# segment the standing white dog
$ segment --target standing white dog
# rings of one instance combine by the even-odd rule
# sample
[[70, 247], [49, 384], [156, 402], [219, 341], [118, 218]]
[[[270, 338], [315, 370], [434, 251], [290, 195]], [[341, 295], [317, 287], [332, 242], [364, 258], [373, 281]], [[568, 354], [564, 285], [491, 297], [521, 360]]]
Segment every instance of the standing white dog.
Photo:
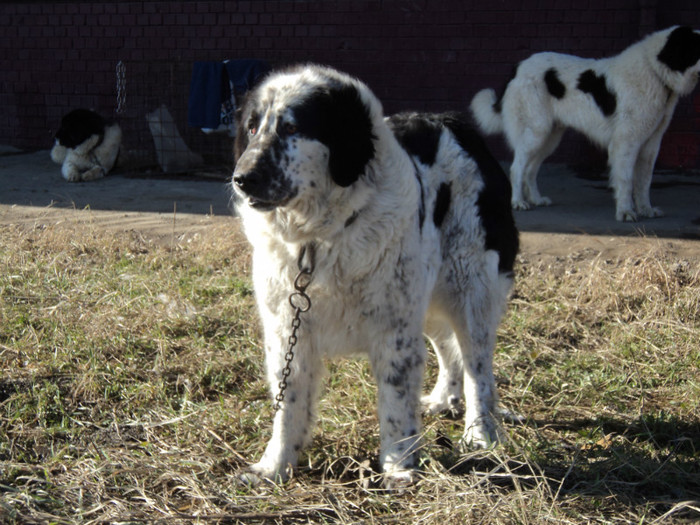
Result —
[[[421, 434], [420, 405], [425, 356], [424, 329], [437, 350], [440, 367], [438, 383], [424, 402], [430, 412], [450, 409], [466, 395], [464, 442], [484, 447], [498, 438], [494, 414], [497, 402], [492, 363], [497, 328], [511, 284], [518, 239], [510, 206], [508, 178], [463, 116], [406, 114], [384, 119], [379, 101], [362, 82], [329, 68], [307, 66], [273, 74], [249, 95], [242, 111], [236, 142], [237, 165], [232, 179], [238, 209], [253, 250], [253, 279], [265, 336], [267, 376], [272, 396], [283, 394], [264, 455], [242, 478], [253, 484], [262, 478], [285, 479], [311, 435], [325, 358], [366, 352], [378, 385], [378, 412], [381, 442], [380, 461], [388, 487], [411, 481]], [[289, 297], [300, 269], [310, 273], [310, 308], [295, 319]], [[287, 352], [290, 335], [295, 342], [293, 359]]]
[[566, 127], [574, 128], [602, 147], [607, 149], [611, 183], [616, 199], [616, 220], [621, 221], [636, 221], [638, 216], [657, 217], [664, 215], [661, 210], [650, 205], [649, 191], [653, 169], [663, 135], [669, 124], [679, 97], [690, 93], [696, 85], [700, 68], [700, 33], [688, 27], [672, 27], [652, 34], [613, 57], [595, 60], [556, 53], [538, 53], [520, 63], [514, 76], [499, 100], [492, 89], [481, 90], [471, 101], [471, 110], [481, 129], [488, 134], [503, 133], [515, 155], [510, 169], [513, 208], [522, 210], [552, 202], [540, 194], [535, 179], [542, 163], [558, 146]]
[[113, 167], [116, 161], [120, 150], [122, 134], [120, 126], [115, 122], [108, 121], [94, 111], [85, 109], [77, 109], [68, 113], [62, 118], [61, 125], [55, 136], [55, 143], [50, 154], [53, 161], [58, 164], [62, 164], [62, 175], [68, 181], [73, 182], [94, 180], [105, 176]]

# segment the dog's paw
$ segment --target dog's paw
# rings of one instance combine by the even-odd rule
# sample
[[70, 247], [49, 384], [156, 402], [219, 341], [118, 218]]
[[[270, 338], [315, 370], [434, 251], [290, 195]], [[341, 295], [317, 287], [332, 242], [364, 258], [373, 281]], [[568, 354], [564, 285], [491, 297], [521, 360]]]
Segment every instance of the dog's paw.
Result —
[[620, 222], [637, 222], [637, 214], [630, 209], [624, 209], [616, 212], [616, 220]]
[[527, 202], [523, 200], [519, 200], [515, 201], [516, 200], [512, 201], [512, 208], [515, 210], [525, 211], [531, 209], [531, 205]]
[[417, 471], [405, 469], [398, 469], [383, 473], [382, 488], [388, 491], [401, 493], [415, 484], [418, 479]]
[[64, 171], [63, 174], [64, 179], [69, 182], [80, 182], [81, 180], [81, 175], [78, 171], [74, 170], [69, 170], [71, 171]]
[[86, 171], [81, 174], [81, 180], [86, 181], [90, 181], [99, 179], [104, 177], [105, 173], [102, 168], [98, 166], [94, 166], [94, 167]]
[[647, 207], [639, 210], [639, 215], [644, 217], [655, 218], [665, 217], [665, 213], [659, 208], [655, 207]]
[[534, 203], [535, 206], [550, 206], [552, 205], [552, 201], [550, 198], [545, 196], [540, 196]]
[[431, 394], [422, 397], [421, 399], [422, 413], [429, 415], [435, 415], [445, 413], [452, 415], [457, 415], [463, 412], [463, 409], [461, 405], [461, 397], [456, 395], [442, 396], [435, 396]]
[[525, 416], [513, 411], [503, 407], [497, 407], [497, 414], [504, 422], [516, 425], [520, 425], [524, 424], [526, 420]]
[[240, 484], [251, 487], [257, 486], [264, 482], [273, 483], [277, 484], [286, 482], [290, 478], [292, 469], [290, 465], [287, 469], [276, 469], [268, 466], [262, 462], [258, 462], [241, 471], [237, 477]]
[[239, 484], [248, 487], [254, 487], [259, 485], [265, 481], [268, 481], [250, 468], [243, 470], [237, 474], [236, 478]]
[[496, 422], [489, 418], [486, 422], [482, 420], [473, 422], [467, 426], [461, 440], [460, 446], [464, 449], [491, 449], [500, 442]]

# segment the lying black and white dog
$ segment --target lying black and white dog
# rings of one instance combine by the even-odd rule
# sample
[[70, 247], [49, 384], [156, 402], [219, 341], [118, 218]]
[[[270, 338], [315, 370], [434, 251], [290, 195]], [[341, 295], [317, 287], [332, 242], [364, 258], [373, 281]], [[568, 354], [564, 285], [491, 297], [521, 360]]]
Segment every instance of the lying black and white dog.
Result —
[[421, 393], [426, 355], [423, 332], [429, 337], [438, 354], [440, 369], [436, 387], [422, 400], [431, 413], [453, 408], [466, 395], [465, 443], [485, 447], [497, 440], [496, 408], [497, 400], [492, 364], [496, 333], [512, 282], [518, 238], [510, 207], [510, 189], [507, 177], [476, 134], [465, 123], [465, 117], [455, 114], [403, 114], [385, 120], [380, 103], [365, 84], [338, 71], [318, 66], [303, 66], [271, 74], [251, 93], [241, 111], [233, 183], [237, 208], [253, 250], [253, 279], [264, 330], [267, 376], [272, 396], [278, 395], [294, 313], [288, 299], [301, 266], [311, 270], [310, 309], [303, 314], [282, 404], [274, 417], [273, 434], [262, 457], [243, 478], [254, 483], [263, 478], [284, 480], [311, 436], [325, 357], [367, 353], [378, 387], [378, 412], [381, 442], [380, 461], [389, 487], [411, 481], [421, 433]]
[[117, 123], [108, 121], [96, 112], [85, 109], [77, 109], [68, 113], [62, 118], [61, 125], [55, 136], [55, 143], [51, 151], [51, 157], [54, 162], [62, 165], [62, 176], [70, 182], [95, 180], [104, 176], [112, 169], [118, 157], [122, 135], [121, 129]]
[[610, 169], [610, 183], [615, 193], [617, 221], [635, 221], [639, 216], [658, 217], [664, 215], [660, 209], [651, 206], [649, 192], [653, 170], [663, 135], [669, 124], [679, 97], [690, 93], [696, 85], [700, 71], [700, 33], [687, 27], [674, 27], [652, 34], [613, 57], [595, 60], [557, 53], [538, 53], [520, 63], [500, 99], [492, 89], [481, 90], [471, 101], [471, 109], [482, 130], [487, 133], [503, 133], [514, 154], [510, 175], [513, 190], [512, 205], [517, 210], [551, 203], [550, 199], [539, 194], [536, 179], [541, 164], [557, 148], [566, 129], [570, 127], [581, 132], [594, 142], [607, 150]]

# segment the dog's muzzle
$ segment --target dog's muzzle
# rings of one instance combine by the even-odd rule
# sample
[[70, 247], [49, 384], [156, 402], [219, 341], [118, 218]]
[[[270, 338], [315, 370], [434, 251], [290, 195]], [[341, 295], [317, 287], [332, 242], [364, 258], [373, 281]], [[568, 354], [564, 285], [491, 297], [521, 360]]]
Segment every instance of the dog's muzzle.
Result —
[[234, 171], [233, 178], [233, 183], [234, 189], [238, 195], [245, 199], [248, 205], [253, 208], [260, 211], [269, 211], [273, 209], [286, 204], [295, 196], [296, 192], [291, 187], [286, 178], [279, 174], [272, 176], [266, 171], [254, 170], [244, 172], [238, 171]]
[[269, 146], [262, 148], [250, 148], [243, 152], [236, 164], [232, 179], [233, 187], [237, 194], [245, 200], [250, 207], [260, 211], [269, 211], [277, 207], [285, 205], [296, 195], [297, 191], [289, 178], [280, 167], [279, 162], [272, 151], [273, 147]]

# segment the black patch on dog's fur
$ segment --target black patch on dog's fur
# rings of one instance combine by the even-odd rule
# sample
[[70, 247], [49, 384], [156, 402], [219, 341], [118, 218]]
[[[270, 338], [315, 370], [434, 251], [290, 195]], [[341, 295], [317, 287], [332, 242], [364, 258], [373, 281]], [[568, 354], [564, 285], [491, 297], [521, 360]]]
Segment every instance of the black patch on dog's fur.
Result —
[[547, 89], [550, 94], [557, 99], [561, 99], [565, 96], [566, 90], [565, 86], [559, 79], [556, 69], [550, 68], [545, 72], [544, 79]]
[[436, 158], [439, 140], [442, 132], [442, 128], [417, 113], [401, 113], [389, 117], [388, 123], [397, 139], [404, 149], [417, 158], [423, 164], [430, 166], [434, 164]]
[[485, 231], [485, 246], [487, 250], [496, 250], [499, 255], [499, 272], [504, 273], [512, 272], [519, 245], [518, 232], [514, 221], [511, 204], [511, 195], [512, 191], [508, 177], [501, 166], [493, 156], [482, 138], [468, 123], [468, 119], [465, 115], [458, 113], [447, 113], [439, 116], [444, 125], [453, 133], [461, 147], [473, 158], [480, 170], [484, 184], [477, 200], [478, 213]]
[[585, 70], [579, 77], [577, 87], [580, 91], [592, 95], [595, 102], [599, 107], [605, 116], [610, 116], [615, 112], [616, 106], [616, 96], [607, 87], [604, 75], [598, 76], [593, 70]]
[[666, 43], [660, 52], [657, 57], [659, 61], [674, 71], [683, 72], [700, 60], [700, 34], [696, 33], [692, 28], [683, 26], [675, 29], [669, 35]]
[[451, 201], [451, 189], [449, 184], [442, 183], [439, 188], [436, 197], [433, 213], [433, 221], [436, 227], [440, 228], [449, 209]]
[[319, 141], [330, 149], [329, 168], [331, 176], [335, 183], [343, 187], [351, 186], [364, 171], [366, 165], [374, 155], [373, 127], [368, 108], [362, 100], [357, 89], [351, 85], [339, 85], [330, 88], [315, 91], [292, 110], [300, 134]]
[[[514, 222], [511, 205], [511, 187], [507, 176], [500, 165], [492, 155], [481, 136], [468, 123], [468, 117], [460, 113], [428, 114], [407, 113], [391, 116], [388, 122], [401, 144], [412, 155], [434, 160], [436, 156], [440, 135], [445, 127], [450, 130], [463, 150], [473, 158], [479, 168], [485, 185], [478, 196], [477, 205], [486, 234], [485, 248], [496, 250], [499, 254], [499, 272], [511, 272], [519, 247], [518, 233]], [[439, 189], [433, 216], [436, 226], [442, 224], [451, 200], [451, 192], [449, 186], [443, 184]], [[427, 144], [421, 143], [419, 139], [424, 140]]]
[[63, 117], [61, 121], [61, 125], [55, 136], [56, 140], [63, 146], [67, 148], [74, 148], [78, 146], [93, 135], [98, 134], [101, 140], [103, 136], [106, 123], [104, 118], [95, 112], [87, 109], [77, 109], [70, 112]]

